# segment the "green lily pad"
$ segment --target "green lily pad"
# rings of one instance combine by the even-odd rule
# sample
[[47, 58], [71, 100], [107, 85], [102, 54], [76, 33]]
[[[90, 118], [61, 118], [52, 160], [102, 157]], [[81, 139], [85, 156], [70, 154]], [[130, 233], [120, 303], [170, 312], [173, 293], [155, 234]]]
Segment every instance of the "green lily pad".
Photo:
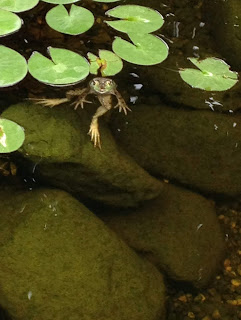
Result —
[[129, 33], [150, 33], [157, 30], [163, 26], [164, 20], [161, 14], [157, 11], [153, 9], [147, 7], [136, 5], [121, 5], [105, 12], [108, 16], [122, 19], [123, 20], [111, 21], [105, 21], [108, 25], [117, 30], [122, 32]]
[[88, 53], [88, 58], [90, 62], [90, 73], [95, 74], [97, 74], [99, 69], [100, 69], [101, 75], [104, 77], [111, 76], [115, 75], [121, 71], [123, 67], [123, 63], [121, 59], [115, 54], [111, 51], [105, 50], [99, 50], [99, 57], [91, 53]]
[[212, 58], [207, 58], [203, 60], [199, 60], [195, 58], [188, 58], [199, 70], [190, 68], [184, 69], [179, 71], [181, 78], [187, 83], [194, 88], [197, 88], [208, 91], [224, 91], [229, 89], [235, 85], [238, 81], [238, 77], [237, 73], [230, 70], [230, 66], [222, 60], [217, 58], [211, 57]]
[[163, 40], [156, 36], [149, 34], [141, 34], [131, 33], [127, 34], [133, 43], [133, 44], [119, 37], [114, 40], [112, 46], [113, 51], [122, 59], [135, 64], [142, 65], [154, 65], [160, 63], [166, 59], [168, 55], [168, 46]]
[[22, 20], [15, 14], [11, 12], [1, 9], [0, 10], [0, 37], [2, 36], [6, 36], [13, 33], [17, 31], [21, 28], [22, 24]]
[[120, 1], [121, 0], [92, 0], [96, 2], [109, 3]]
[[81, 0], [43, 0], [41, 1], [53, 4], [60, 4], [64, 5], [65, 4], [69, 4], [74, 3], [79, 1]]
[[1, 69], [0, 76], [0, 87], [6, 87], [11, 86], [17, 83], [23, 79], [26, 76], [27, 72], [27, 63], [24, 57], [22, 56], [17, 52], [7, 47], [0, 45], [0, 71]]
[[92, 13], [88, 10], [82, 7], [77, 6], [73, 4], [71, 7], [69, 14], [67, 10], [63, 5], [56, 6], [47, 12], [46, 21], [49, 26], [53, 29], [59, 32], [71, 35], [78, 35], [83, 33], [90, 29], [94, 23], [94, 17]]
[[87, 56], [90, 64], [90, 73], [93, 74], [97, 75], [98, 73], [98, 71], [101, 66], [101, 62], [98, 56], [94, 55], [93, 53], [89, 52], [88, 54], [87, 52]]
[[15, 12], [23, 12], [31, 9], [36, 6], [39, 2], [39, 0], [0, 0], [0, 8], [8, 11]]
[[28, 62], [29, 71], [33, 77], [41, 82], [52, 85], [62, 85], [73, 84], [78, 82], [84, 79], [88, 76], [89, 72], [89, 65], [86, 59], [80, 55], [72, 51], [65, 49], [55, 48], [49, 47], [48, 52], [52, 60], [47, 58], [38, 52], [34, 52], [31, 56]]
[[7, 119], [0, 118], [0, 153], [9, 153], [15, 151], [21, 147], [24, 141], [25, 137], [24, 130], [21, 126], [14, 122]]

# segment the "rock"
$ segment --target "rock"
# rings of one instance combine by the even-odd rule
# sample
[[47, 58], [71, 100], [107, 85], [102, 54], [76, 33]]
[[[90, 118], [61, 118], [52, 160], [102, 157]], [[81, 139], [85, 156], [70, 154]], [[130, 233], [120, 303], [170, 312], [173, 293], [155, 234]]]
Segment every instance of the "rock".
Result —
[[218, 48], [223, 55], [227, 60], [229, 64], [238, 71], [241, 71], [241, 18], [240, 14], [241, 10], [241, 4], [239, 0], [231, 0], [227, 1], [219, 0], [212, 0], [214, 1], [204, 0], [204, 9], [205, 15], [207, 19], [211, 26], [210, 31], [212, 32], [214, 40], [218, 46]]
[[[189, 63], [186, 56], [180, 56], [172, 54], [168, 58], [168, 60], [159, 65], [146, 68], [139, 68], [143, 78], [147, 80], [149, 86], [154, 90], [160, 93], [164, 96], [165, 100], [175, 104], [184, 105], [196, 109], [204, 109], [220, 111], [234, 111], [240, 109], [241, 89], [241, 83], [239, 82], [233, 87], [226, 91], [216, 91], [212, 92], [199, 89], [193, 88], [183, 81], [180, 76], [178, 71], [180, 67], [183, 68], [196, 68], [190, 61]], [[213, 57], [220, 57], [217, 53], [213, 53]]]
[[133, 108], [133, 112], [128, 118], [128, 122], [124, 122], [121, 115], [112, 119], [113, 133], [118, 141], [131, 156], [142, 166], [153, 175], [160, 176], [179, 181], [181, 183], [208, 193], [216, 193], [225, 194], [231, 196], [236, 196], [241, 194], [241, 168], [240, 164], [241, 154], [241, 115], [237, 114], [233, 115], [222, 114], [217, 112], [204, 111], [198, 110], [177, 109], [163, 105], [155, 106], [139, 105]]
[[198, 287], [203, 287], [208, 283], [219, 267], [224, 253], [224, 237], [221, 232], [219, 224], [214, 207], [211, 202], [199, 195], [181, 188], [176, 187], [169, 184], [165, 184], [162, 194], [155, 200], [141, 208], [121, 213], [110, 211], [110, 214], [102, 217], [106, 224], [118, 234], [133, 248], [144, 255], [159, 268], [166, 273], [172, 279], [178, 281], [187, 281]]
[[83, 196], [109, 204], [117, 206], [135, 206], [144, 201], [157, 197], [161, 189], [161, 185], [159, 181], [152, 177], [139, 166], [135, 162], [132, 158], [123, 152], [116, 144], [109, 130], [101, 123], [102, 149], [94, 148], [87, 133], [90, 121], [90, 116], [81, 109], [79, 115], [69, 107], [57, 107], [53, 109], [43, 107], [32, 104], [21, 103], [10, 107], [1, 115], [16, 122], [25, 127], [26, 139], [20, 151], [23, 156], [35, 163], [35, 172], [39, 174], [42, 179], [56, 187], [60, 187], [78, 196]]
[[161, 275], [154, 266], [139, 257], [107, 227], [84, 206], [65, 192], [57, 190], [43, 189], [30, 192], [8, 190], [0, 192], [0, 247], [0, 284], [1, 288], [0, 297], [0, 305], [7, 310], [12, 318], [19, 320], [28, 320], [32, 319], [45, 320], [64, 320], [68, 319], [75, 320], [117, 320], [159, 320], [164, 318], [164, 285]]

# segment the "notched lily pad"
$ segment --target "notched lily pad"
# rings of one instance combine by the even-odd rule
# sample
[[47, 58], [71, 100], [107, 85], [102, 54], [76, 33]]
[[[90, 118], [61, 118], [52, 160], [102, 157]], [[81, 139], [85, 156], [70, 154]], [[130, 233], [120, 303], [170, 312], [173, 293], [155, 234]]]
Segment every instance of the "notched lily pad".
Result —
[[86, 59], [80, 55], [72, 51], [64, 49], [48, 47], [48, 51], [50, 56], [52, 60], [47, 58], [38, 52], [34, 52], [31, 56], [28, 62], [29, 70], [32, 76], [38, 80], [47, 84], [54, 85], [62, 85], [73, 84], [78, 82], [84, 79], [88, 76], [89, 72], [89, 65]]
[[150, 33], [157, 30], [163, 26], [164, 20], [161, 14], [157, 11], [153, 9], [147, 7], [136, 5], [120, 5], [106, 12], [107, 16], [118, 18], [122, 20], [110, 21], [105, 21], [108, 25], [117, 30], [122, 32], [129, 33]]
[[220, 59], [212, 57], [203, 60], [199, 60], [195, 58], [188, 58], [199, 70], [190, 68], [184, 69], [179, 71], [181, 78], [188, 84], [194, 88], [197, 88], [208, 91], [224, 91], [229, 89], [235, 85], [238, 81], [238, 74], [230, 70], [230, 66], [227, 63]]
[[82, 7], [77, 6], [73, 4], [71, 7], [69, 14], [67, 10], [62, 4], [52, 8], [46, 15], [46, 21], [49, 26], [53, 29], [59, 32], [71, 35], [78, 35], [83, 33], [90, 29], [94, 23], [94, 17], [92, 13], [88, 10]]
[[25, 138], [24, 129], [19, 125], [11, 120], [0, 118], [0, 153], [9, 153], [15, 151], [21, 147], [23, 143]]
[[168, 47], [166, 43], [160, 38], [156, 36], [149, 34], [144, 34], [130, 33], [128, 35], [133, 44], [117, 36], [112, 45], [113, 51], [122, 59], [135, 64], [142, 65], [152, 65], [159, 64], [167, 58], [168, 54]]
[[99, 57], [91, 53], [88, 53], [88, 58], [90, 62], [90, 73], [97, 75], [98, 73], [99, 68], [101, 73], [103, 77], [115, 75], [121, 71], [123, 67], [123, 63], [121, 59], [115, 54], [111, 51], [105, 50], [99, 50]]

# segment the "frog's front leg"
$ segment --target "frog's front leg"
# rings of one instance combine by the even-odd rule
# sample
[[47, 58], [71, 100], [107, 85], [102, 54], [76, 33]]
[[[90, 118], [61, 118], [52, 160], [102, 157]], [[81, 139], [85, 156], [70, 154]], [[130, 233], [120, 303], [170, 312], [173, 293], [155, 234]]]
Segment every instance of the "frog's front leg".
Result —
[[118, 107], [119, 109], [119, 113], [120, 111], [121, 113], [122, 109], [125, 114], [126, 116], [127, 114], [127, 110], [131, 111], [131, 110], [127, 105], [125, 101], [119, 92], [115, 89], [113, 93], [116, 97], [118, 102], [116, 106], [113, 108], [117, 108]]
[[70, 101], [68, 98], [52, 99], [47, 99], [43, 98], [45, 99], [33, 98], [28, 99], [31, 101], [35, 101], [35, 104], [39, 104], [46, 107], [50, 107], [51, 108], [56, 106]]
[[74, 98], [77, 97], [73, 103], [71, 104], [74, 105], [75, 105], [74, 108], [75, 111], [80, 105], [83, 110], [84, 106], [84, 103], [91, 103], [91, 101], [87, 101], [86, 98], [87, 95], [91, 93], [89, 88], [85, 88], [83, 89], [75, 90], [71, 90], [66, 93], [66, 97], [70, 100], [74, 97]]
[[111, 96], [112, 95], [99, 95], [98, 98], [101, 104], [101, 105], [97, 110], [95, 114], [93, 115], [88, 134], [91, 136], [91, 140], [94, 144], [95, 147], [99, 147], [101, 150], [101, 143], [99, 130], [98, 125], [98, 118], [105, 114], [107, 112], [112, 108], [111, 101], [112, 101]]

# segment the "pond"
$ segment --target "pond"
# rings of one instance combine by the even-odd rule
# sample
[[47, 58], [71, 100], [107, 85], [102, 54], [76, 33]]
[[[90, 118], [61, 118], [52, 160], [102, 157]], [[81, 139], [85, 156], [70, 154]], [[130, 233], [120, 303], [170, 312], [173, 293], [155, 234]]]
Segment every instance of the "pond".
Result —
[[[210, 320], [214, 319], [235, 320], [241, 319], [241, 170], [240, 83], [236, 81], [240, 67], [241, 5], [235, 0], [210, 2], [205, 0], [123, 1], [110, 3], [85, 0], [71, 1], [60, 10], [70, 9], [71, 2], [93, 12], [95, 18], [92, 28], [75, 36], [51, 29], [44, 18], [50, 9], [56, 9], [55, 2], [40, 1], [33, 9], [17, 14], [24, 22], [19, 31], [1, 38], [1, 44], [19, 52], [27, 61], [34, 51], [48, 58], [47, 47], [66, 49], [83, 56], [85, 63], [89, 52], [95, 55], [111, 50], [113, 39], [131, 40], [138, 48], [128, 47], [123, 56], [119, 49], [117, 57], [111, 56], [119, 64], [110, 71], [107, 58], [94, 59], [93, 68], [101, 66], [102, 73], [93, 72], [73, 81], [72, 85], [47, 82], [63, 71], [64, 64], [48, 71], [40, 78], [32, 71], [17, 84], [0, 89], [0, 106], [2, 117], [14, 121], [25, 129], [25, 141], [18, 151], [1, 155], [0, 226], [0, 292], [0, 320], [58, 319], [109, 320]], [[157, 19], [157, 30], [144, 32], [138, 24], [137, 30], [129, 37], [103, 21], [113, 19], [104, 13], [117, 5], [143, 5], [158, 11], [164, 19], [164, 24]], [[211, 58], [222, 63], [223, 74], [215, 63], [212, 72], [200, 68], [203, 77], [196, 76], [200, 59]], [[152, 43], [143, 49], [142, 43], [151, 36], [158, 40], [170, 52], [159, 55], [159, 49], [153, 49], [153, 56], [149, 53]], [[192, 68], [190, 79], [184, 82], [179, 71]], [[139, 59], [139, 53], [145, 61], [156, 58], [159, 63], [134, 63], [132, 59]], [[70, 68], [76, 56], [66, 51]], [[46, 69], [41, 59], [38, 75]], [[197, 88], [202, 82], [202, 89]]]

